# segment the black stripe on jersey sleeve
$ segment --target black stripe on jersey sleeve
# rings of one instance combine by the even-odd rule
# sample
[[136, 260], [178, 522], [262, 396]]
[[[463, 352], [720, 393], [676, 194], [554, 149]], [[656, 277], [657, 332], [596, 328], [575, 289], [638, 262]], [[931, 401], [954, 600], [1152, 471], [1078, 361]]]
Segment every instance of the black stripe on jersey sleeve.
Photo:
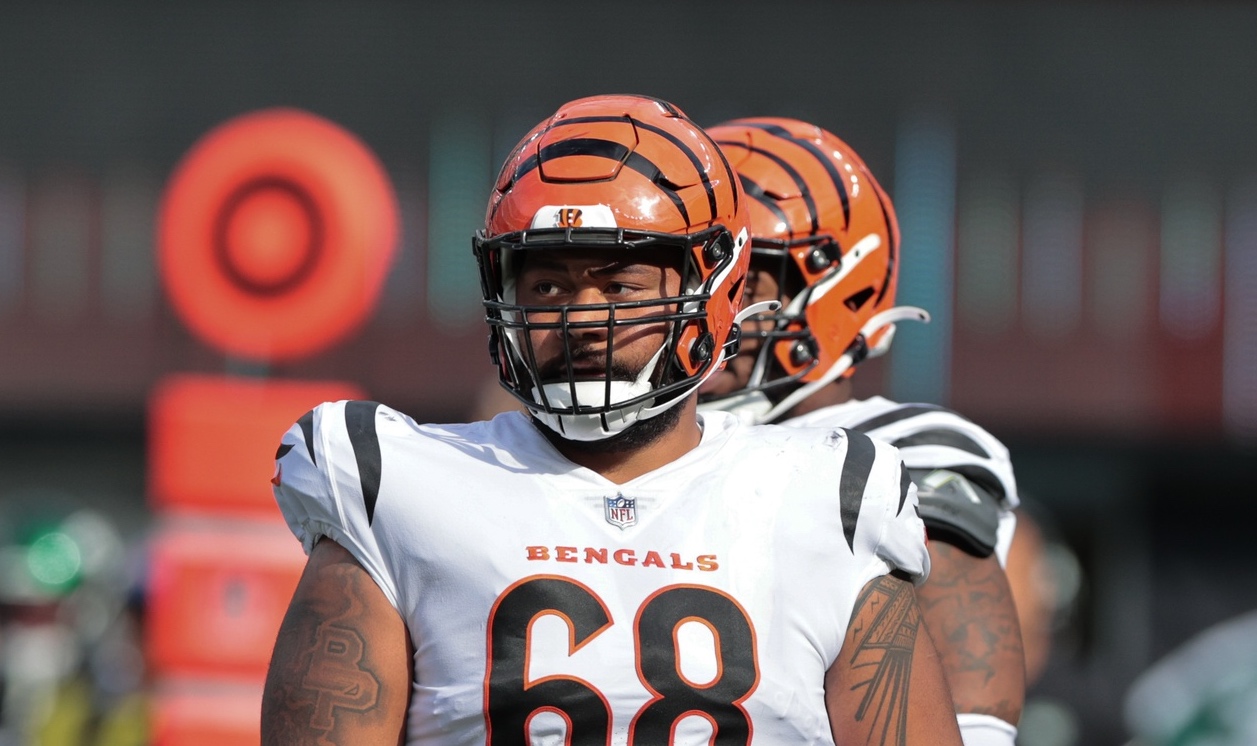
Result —
[[367, 401], [349, 401], [345, 407], [345, 417], [347, 433], [351, 443], [358, 469], [362, 494], [369, 526], [372, 522], [380, 485], [382, 464], [380, 445], [376, 428], [376, 414], [379, 403]]
[[313, 419], [314, 413], [312, 409], [300, 417], [297, 422], [302, 432], [311, 463], [317, 466], [317, 462], [315, 453]]
[[904, 506], [912, 480], [911, 476], [905, 463], [900, 461], [901, 471], [901, 482], [899, 503], [896, 512], [896, 516], [900, 515]]
[[916, 446], [927, 446], [934, 445], [952, 447], [972, 454], [982, 458], [991, 458], [990, 454], [978, 443], [966, 435], [958, 431], [944, 428], [937, 428], [917, 432], [894, 441], [892, 445], [901, 448]]
[[840, 514], [845, 537], [850, 549], [854, 550], [854, 534], [865, 490], [875, 457], [876, 449], [871, 439], [865, 435], [843, 428], [848, 442], [848, 448], [840, 478]]
[[884, 426], [928, 412], [949, 411], [942, 407], [928, 404], [913, 404], [901, 406], [853, 426], [851, 429], [864, 433], [870, 432]]

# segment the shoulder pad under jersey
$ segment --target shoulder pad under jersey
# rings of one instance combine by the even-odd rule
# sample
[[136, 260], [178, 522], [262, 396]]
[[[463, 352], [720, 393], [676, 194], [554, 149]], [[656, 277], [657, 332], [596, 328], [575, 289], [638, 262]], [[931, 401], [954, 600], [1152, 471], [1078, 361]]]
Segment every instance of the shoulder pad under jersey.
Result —
[[964, 475], [948, 470], [910, 469], [909, 474], [917, 485], [920, 514], [931, 540], [943, 541], [956, 546], [970, 554], [983, 558], [989, 557], [995, 551], [1000, 517], [999, 501], [985, 488], [968, 480]]
[[1012, 510], [1018, 503], [1017, 488], [1007, 448], [985, 429], [956, 413], [938, 406], [926, 404], [900, 404], [848, 426], [898, 447], [908, 469], [925, 471], [944, 470], [961, 475], [972, 485], [986, 492], [1001, 509]]

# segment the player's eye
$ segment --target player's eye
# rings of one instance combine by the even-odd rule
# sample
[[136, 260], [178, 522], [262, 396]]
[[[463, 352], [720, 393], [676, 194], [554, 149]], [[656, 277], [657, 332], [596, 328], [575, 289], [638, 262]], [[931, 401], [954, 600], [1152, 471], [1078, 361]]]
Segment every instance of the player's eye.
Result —
[[547, 297], [551, 297], [558, 294], [560, 290], [559, 286], [554, 282], [542, 280], [533, 284], [533, 292], [540, 296]]

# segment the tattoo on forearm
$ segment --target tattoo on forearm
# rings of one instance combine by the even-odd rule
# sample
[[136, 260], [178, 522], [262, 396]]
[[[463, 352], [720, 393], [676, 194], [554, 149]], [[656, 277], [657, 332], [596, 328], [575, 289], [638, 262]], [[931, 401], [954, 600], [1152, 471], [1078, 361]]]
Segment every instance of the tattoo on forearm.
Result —
[[1020, 696], [1015, 702], [1006, 696], [1007, 691], [1022, 688], [1024, 656], [1015, 606], [1003, 571], [993, 559], [980, 561], [970, 558], [957, 548], [941, 542], [931, 544], [931, 554], [935, 561], [929, 580], [917, 593], [924, 620], [936, 644], [958, 711], [989, 714], [1014, 723], [1020, 712]]
[[871, 718], [870, 743], [906, 744], [909, 689], [916, 638], [921, 623], [911, 584], [884, 576], [866, 587], [856, 602], [852, 627], [856, 647], [851, 659], [852, 669], [861, 675], [860, 681], [852, 687], [853, 692], [863, 689], [863, 696], [855, 717], [860, 721]]
[[[379, 676], [371, 669], [367, 642], [355, 626], [364, 614], [363, 605], [347, 582], [345, 592], [334, 598], [322, 598], [292, 605], [281, 626], [263, 709], [263, 723], [269, 723], [268, 734], [280, 736], [279, 742], [335, 744], [339, 713], [346, 711], [360, 714], [368, 712], [378, 704], [381, 688]], [[307, 741], [314, 732], [321, 735]]]

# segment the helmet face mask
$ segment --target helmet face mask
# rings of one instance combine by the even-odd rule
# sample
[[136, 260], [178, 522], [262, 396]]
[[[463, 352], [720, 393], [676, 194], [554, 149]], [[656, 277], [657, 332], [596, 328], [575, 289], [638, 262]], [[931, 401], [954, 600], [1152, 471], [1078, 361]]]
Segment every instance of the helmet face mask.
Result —
[[[562, 416], [597, 418], [600, 429], [613, 430], [617, 410], [640, 407], [650, 408], [685, 397], [692, 390], [693, 379], [704, 377], [719, 361], [710, 332], [705, 328], [713, 281], [731, 270], [735, 259], [727, 229], [717, 227], [686, 237], [635, 231], [594, 229], [579, 233], [541, 229], [476, 240], [476, 251], [482, 262], [482, 279], [491, 284], [486, 293], [486, 320], [490, 327], [491, 349], [500, 368], [502, 386], [522, 402], [567, 429]], [[676, 292], [647, 300], [562, 306], [514, 303], [516, 278], [530, 251], [561, 252], [565, 248], [575, 252], [590, 249], [613, 248], [631, 255], [667, 255], [680, 276]], [[543, 359], [532, 340], [535, 334], [549, 332], [566, 341], [586, 330], [599, 330], [605, 340], [602, 371], [596, 376], [581, 376], [575, 364], [572, 344], [561, 344], [562, 356], [556, 360]], [[649, 327], [665, 327], [664, 340], [648, 364], [641, 371], [627, 371], [616, 357], [617, 340]], [[684, 348], [688, 356], [665, 353]]]
[[[713, 141], [674, 107], [652, 99], [630, 96], [606, 96], [570, 103], [524, 138], [504, 167], [488, 209], [485, 228], [472, 241], [479, 262], [491, 351], [502, 385], [548, 427], [568, 440], [603, 440], [679, 404], [721, 365], [736, 343], [736, 323], [749, 256], [744, 200], [734, 174]], [[574, 305], [523, 303], [516, 283], [524, 266], [537, 255], [560, 261], [594, 253], [612, 263], [644, 262], [664, 266], [678, 281], [657, 296], [620, 302]], [[656, 333], [661, 342], [638, 368], [625, 362], [629, 341]], [[598, 337], [597, 371], [590, 370], [590, 360], [575, 360], [581, 334]], [[538, 350], [537, 339], [558, 340], [545, 350]]]

